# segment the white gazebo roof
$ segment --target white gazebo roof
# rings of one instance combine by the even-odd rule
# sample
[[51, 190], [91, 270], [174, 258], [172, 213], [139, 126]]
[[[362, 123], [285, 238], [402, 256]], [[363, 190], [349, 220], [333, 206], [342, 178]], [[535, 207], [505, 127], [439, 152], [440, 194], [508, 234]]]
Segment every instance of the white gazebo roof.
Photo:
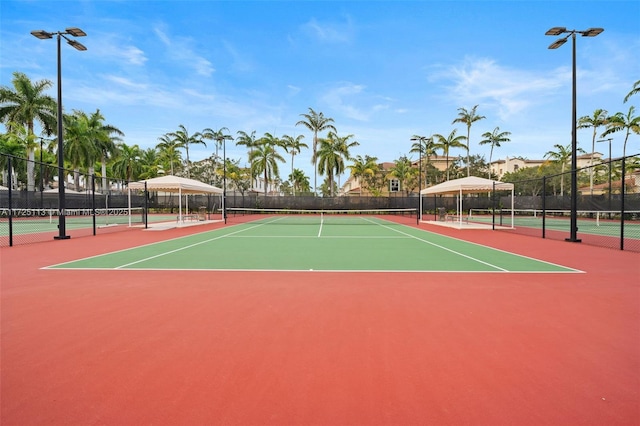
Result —
[[420, 191], [420, 194], [424, 195], [429, 194], [449, 194], [472, 193], [476, 193], [491, 192], [495, 190], [513, 190], [515, 186], [511, 183], [508, 183], [472, 176], [468, 177], [448, 181], [426, 188]]
[[146, 190], [152, 191], [179, 192], [183, 194], [192, 194], [215, 193], [222, 194], [223, 190], [217, 187], [196, 180], [170, 175], [168, 175], [136, 182], [129, 183], [129, 189], [144, 190], [146, 185]]

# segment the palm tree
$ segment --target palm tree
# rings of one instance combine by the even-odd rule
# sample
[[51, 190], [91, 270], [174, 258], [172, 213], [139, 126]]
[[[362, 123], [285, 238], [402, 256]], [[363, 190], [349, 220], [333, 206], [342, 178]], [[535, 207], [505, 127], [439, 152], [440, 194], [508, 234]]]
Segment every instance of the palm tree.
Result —
[[[409, 152], [412, 153], [418, 153], [421, 159], [426, 159], [427, 170], [430, 163], [430, 159], [433, 155], [437, 157], [436, 151], [437, 147], [433, 137], [434, 136], [428, 137], [417, 135], [413, 135], [410, 140], [414, 142]], [[422, 169], [422, 164], [419, 165], [420, 169]], [[425, 169], [425, 175], [427, 174]], [[422, 179], [422, 176], [419, 177]]]
[[95, 113], [92, 113], [89, 117], [89, 127], [93, 136], [93, 142], [100, 157], [101, 166], [102, 184], [103, 190], [107, 190], [107, 182], [106, 169], [107, 159], [114, 155], [116, 152], [116, 144], [122, 142], [120, 137], [125, 135], [121, 130], [114, 126], [103, 123], [104, 117], [98, 108]]
[[378, 167], [377, 158], [365, 155], [364, 159], [362, 156], [358, 155], [353, 160], [353, 165], [349, 166], [351, 173], [353, 177], [357, 178], [360, 184], [360, 197], [366, 184], [367, 186], [370, 180], [375, 176], [378, 171]]
[[482, 119], [486, 118], [485, 116], [477, 115], [476, 112], [478, 105], [475, 105], [469, 112], [464, 108], [458, 108], [459, 113], [457, 118], [453, 120], [452, 124], [459, 123], [464, 123], [467, 127], [467, 135], [466, 139], [467, 143], [466, 147], [467, 153], [467, 176], [471, 175], [470, 174], [470, 134], [470, 129], [473, 123]]
[[158, 176], [159, 166], [159, 159], [158, 152], [156, 148], [149, 148], [142, 151], [140, 159], [141, 167], [140, 173], [138, 177], [142, 179], [148, 179], [153, 178]]
[[623, 157], [626, 157], [626, 146], [630, 133], [633, 132], [640, 135], [640, 116], [634, 116], [635, 110], [635, 106], [630, 106], [628, 113], [625, 115], [621, 112], [619, 112], [607, 119], [607, 130], [602, 134], [602, 138], [608, 135], [622, 130], [626, 130], [623, 146]]
[[[34, 126], [37, 121], [42, 126], [44, 134], [51, 135], [55, 133], [57, 118], [57, 112], [56, 101], [50, 96], [43, 93], [53, 85], [50, 80], [42, 80], [32, 83], [24, 73], [14, 72], [12, 81], [13, 89], [5, 86], [0, 87], [0, 122], [13, 123], [26, 126], [28, 130], [28, 135], [34, 135]], [[35, 190], [34, 165], [35, 145], [25, 146], [27, 153], [28, 160], [27, 167], [27, 188], [30, 192]]]
[[457, 130], [458, 129], [454, 129], [447, 138], [439, 134], [434, 134], [433, 137], [436, 141], [435, 145], [435, 149], [442, 149], [446, 159], [447, 181], [449, 180], [449, 152], [451, 148], [468, 148], [462, 141], [466, 140], [468, 138], [464, 136], [456, 136]]
[[[349, 150], [354, 147], [360, 145], [358, 141], [348, 141], [354, 136], [351, 134], [341, 137], [336, 134], [330, 131], [328, 136], [336, 139], [336, 143], [338, 151], [341, 155], [344, 160], [348, 161], [352, 160]], [[338, 179], [338, 186], [340, 186], [340, 175], [345, 171], [344, 162], [342, 162], [341, 169], [336, 171]]]
[[412, 167], [411, 162], [406, 156], [403, 156], [398, 159], [394, 161], [394, 166], [392, 167], [387, 175], [398, 179], [400, 187], [399, 189], [405, 191], [408, 196], [409, 193], [409, 185], [406, 185], [406, 182], [419, 172], [416, 168]]
[[626, 95], [624, 99], [624, 103], [626, 103], [629, 99], [630, 97], [639, 93], [640, 91], [640, 80], [639, 80], [635, 82], [631, 91]]
[[285, 162], [285, 159], [278, 153], [276, 149], [279, 145], [279, 140], [269, 133], [265, 133], [265, 135], [260, 139], [260, 143], [256, 145], [254, 150], [250, 153], [249, 160], [251, 164], [252, 171], [258, 174], [263, 173], [264, 179], [264, 188], [265, 196], [267, 195], [268, 183], [271, 182], [273, 177], [278, 176], [279, 172], [278, 166], [278, 162]]
[[[558, 151], [548, 151], [543, 157], [546, 158], [561, 165], [561, 186], [560, 195], [564, 195], [564, 181], [565, 167], [569, 162], [572, 156], [572, 149], [571, 144], [564, 146], [557, 144], [553, 145]], [[577, 151], [584, 153], [582, 149], [578, 148]]]
[[[256, 147], [257, 143], [255, 136], [256, 131], [254, 130], [249, 134], [243, 131], [237, 131], [238, 136], [236, 139], [236, 145], [243, 145], [249, 150], [248, 152], [249, 158], [253, 150]], [[250, 174], [251, 186], [255, 185], [255, 182], [252, 168], [250, 168]]]
[[483, 140], [479, 142], [479, 145], [491, 144], [490, 150], [489, 165], [489, 169], [488, 176], [491, 180], [491, 169], [490, 167], [492, 159], [492, 154], [495, 147], [501, 147], [501, 143], [509, 142], [510, 141], [509, 137], [511, 133], [507, 131], [501, 133], [499, 127], [497, 127], [491, 132], [486, 132], [482, 134]]
[[[292, 170], [291, 174], [293, 177], [294, 171], [294, 159], [296, 155], [300, 153], [302, 148], [308, 148], [308, 145], [302, 142], [304, 135], [301, 135], [294, 137], [288, 135], [284, 135], [281, 139], [285, 151], [291, 154], [291, 170]], [[293, 190], [293, 194], [295, 197], [295, 192], [296, 186], [292, 184]]]
[[320, 144], [316, 154], [316, 158], [313, 159], [317, 166], [317, 172], [327, 176], [328, 192], [330, 196], [334, 196], [334, 177], [345, 171], [345, 160], [350, 160], [349, 148], [359, 144], [357, 141], [347, 142], [353, 135], [342, 137], [337, 136], [334, 132], [329, 132], [327, 137], [319, 140]]
[[[84, 166], [89, 167], [95, 163], [96, 157], [96, 148], [93, 142], [94, 136], [89, 125], [89, 118], [84, 112], [75, 110], [72, 115], [64, 115], [64, 126], [65, 130], [64, 149], [67, 159], [71, 163], [74, 174], [74, 188], [77, 192], [80, 188], [79, 178], [80, 168]], [[60, 181], [59, 184], [64, 184]]]
[[302, 170], [298, 169], [294, 169], [289, 177], [290, 182], [291, 181], [294, 193], [295, 195], [295, 191], [298, 190], [298, 192], [309, 192], [310, 188], [309, 179]]
[[140, 161], [143, 154], [139, 146], [137, 145], [129, 146], [123, 143], [118, 145], [118, 155], [113, 164], [112, 163], [112, 168], [117, 177], [124, 179], [127, 183], [137, 179], [142, 171], [142, 162]]
[[324, 117], [323, 112], [317, 113], [311, 108], [309, 108], [309, 113], [305, 114], [299, 114], [306, 119], [305, 120], [301, 120], [296, 123], [296, 125], [302, 125], [314, 133], [313, 142], [313, 146], [312, 161], [314, 165], [314, 192], [317, 192], [317, 173], [316, 175], [317, 165], [316, 161], [317, 157], [318, 133], [327, 130], [331, 130], [336, 132], [336, 127], [332, 124], [334, 121], [332, 118]]
[[590, 180], [590, 190], [592, 196], [593, 194], [594, 160], [593, 154], [594, 155], [597, 132], [598, 127], [603, 126], [607, 124], [607, 111], [602, 109], [596, 109], [592, 116], [584, 116], [579, 118], [577, 129], [588, 128], [593, 128], [592, 141], [591, 157]]
[[169, 164], [170, 174], [175, 176], [174, 163], [180, 164], [181, 160], [181, 154], [178, 150], [180, 147], [179, 142], [171, 137], [169, 134], [165, 134], [158, 139], [160, 142], [156, 147], [158, 148], [159, 152], [160, 161], [165, 162], [165, 165]]
[[174, 132], [167, 134], [177, 142], [177, 146], [185, 148], [186, 158], [187, 178], [190, 174], [189, 169], [190, 164], [189, 153], [189, 145], [198, 144], [203, 144], [206, 148], [206, 144], [202, 138], [202, 134], [198, 133], [198, 132], [192, 135], [189, 135], [188, 131], [184, 125], [180, 124], [178, 130]]

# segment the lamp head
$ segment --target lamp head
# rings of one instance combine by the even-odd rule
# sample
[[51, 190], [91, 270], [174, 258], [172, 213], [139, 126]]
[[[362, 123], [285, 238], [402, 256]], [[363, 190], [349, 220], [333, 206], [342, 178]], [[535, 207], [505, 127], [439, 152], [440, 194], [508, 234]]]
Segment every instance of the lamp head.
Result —
[[33, 30], [35, 31], [31, 31], [31, 34], [36, 37], [40, 39], [51, 39], [53, 36], [53, 34], [45, 31], [43, 30]]
[[75, 37], [80, 37], [88, 35], [84, 32], [84, 31], [79, 28], [75, 27], [68, 27], [70, 28], [66, 28], [65, 32]]
[[546, 32], [545, 35], [549, 35], [556, 36], [566, 32], [566, 27], [553, 27]]
[[602, 28], [590, 28], [582, 32], [582, 36], [587, 37], [594, 37], [598, 35], [604, 31], [604, 29]]

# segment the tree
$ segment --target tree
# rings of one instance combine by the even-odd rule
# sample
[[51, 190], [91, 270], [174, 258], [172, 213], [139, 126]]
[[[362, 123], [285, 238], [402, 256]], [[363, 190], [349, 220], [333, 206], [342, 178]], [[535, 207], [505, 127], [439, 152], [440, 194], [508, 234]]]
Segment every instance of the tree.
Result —
[[467, 148], [467, 146], [461, 142], [467, 139], [465, 136], [456, 136], [457, 130], [455, 129], [446, 137], [439, 134], [434, 134], [433, 137], [436, 140], [435, 149], [442, 149], [446, 159], [446, 166], [447, 172], [446, 171], [447, 182], [449, 179], [449, 152], [451, 148]]
[[482, 119], [486, 118], [485, 116], [477, 115], [476, 112], [478, 105], [475, 105], [469, 112], [464, 108], [458, 108], [458, 118], [453, 120], [452, 124], [458, 123], [462, 123], [466, 125], [467, 129], [466, 145], [467, 157], [467, 177], [470, 176], [470, 158], [469, 160], [470, 152], [470, 129], [473, 123]]
[[591, 157], [590, 180], [590, 188], [591, 196], [593, 193], [594, 157], [595, 146], [597, 135], [597, 130], [598, 128], [607, 124], [607, 111], [602, 109], [596, 109], [592, 116], [584, 116], [579, 118], [578, 123], [578, 129], [587, 128], [593, 128], [592, 141]]
[[[6, 123], [12, 123], [26, 126], [29, 138], [26, 140], [33, 140], [35, 122], [42, 126], [44, 135], [51, 135], [55, 133], [57, 121], [57, 105], [55, 99], [43, 93], [52, 86], [52, 82], [48, 80], [40, 80], [33, 83], [24, 73], [14, 72], [12, 81], [13, 89], [5, 86], [0, 87], [0, 121]], [[25, 146], [28, 159], [27, 168], [27, 191], [35, 191], [34, 164], [35, 145]]]
[[317, 191], [317, 177], [316, 173], [317, 169], [317, 165], [316, 161], [318, 157], [317, 153], [318, 137], [318, 133], [326, 130], [330, 130], [336, 132], [336, 128], [332, 123], [335, 121], [331, 118], [324, 116], [322, 112], [318, 113], [311, 108], [309, 108], [309, 113], [305, 114], [300, 114], [304, 119], [297, 122], [295, 126], [302, 125], [313, 132], [312, 159], [314, 166], [314, 191]]
[[317, 172], [321, 175], [326, 175], [328, 184], [329, 195], [334, 196], [334, 177], [345, 170], [345, 165], [344, 161], [349, 155], [348, 150], [349, 144], [344, 141], [353, 135], [350, 135], [344, 138], [340, 138], [333, 132], [329, 132], [327, 138], [319, 139], [319, 146], [314, 159], [313, 157], [314, 164], [317, 164]]
[[93, 167], [97, 156], [97, 152], [94, 143], [94, 138], [95, 134], [90, 127], [89, 122], [89, 118], [84, 112], [75, 110], [72, 115], [64, 115], [64, 126], [65, 130], [64, 151], [68, 160], [71, 164], [74, 172], [74, 186], [76, 191], [80, 189], [79, 176], [81, 167]]
[[122, 142], [121, 137], [125, 134], [116, 127], [108, 124], [103, 124], [104, 117], [97, 108], [96, 112], [91, 114], [88, 118], [88, 125], [96, 151], [100, 158], [101, 165], [102, 185], [103, 190], [107, 190], [106, 164], [108, 159], [117, 152], [116, 144]]
[[137, 179], [142, 169], [142, 163], [140, 160], [143, 154], [138, 145], [129, 146], [121, 142], [118, 146], [118, 155], [112, 165], [112, 168], [117, 177], [124, 179], [127, 183]]
[[353, 160], [353, 164], [349, 166], [352, 176], [358, 179], [360, 186], [360, 195], [362, 195], [363, 189], [370, 185], [372, 180], [378, 171], [377, 158], [366, 155], [364, 158], [358, 154]]
[[491, 144], [490, 150], [489, 165], [489, 169], [488, 176], [491, 180], [491, 172], [490, 167], [492, 159], [492, 154], [495, 147], [501, 147], [501, 143], [505, 143], [510, 141], [509, 137], [511, 133], [506, 131], [501, 133], [499, 127], [497, 127], [491, 132], [486, 132], [481, 135], [484, 139], [479, 142], [479, 145]]
[[[300, 153], [302, 148], [309, 148], [306, 144], [301, 141], [305, 136], [301, 135], [294, 137], [288, 135], [284, 135], [281, 140], [285, 151], [291, 154], [291, 171], [292, 169], [291, 176], [293, 176], [294, 172], [294, 159], [296, 155]], [[293, 195], [295, 195], [296, 185], [292, 185]]]
[[310, 192], [310, 187], [309, 178], [305, 175], [303, 171], [299, 169], [294, 169], [291, 175], [289, 175], [289, 179], [292, 185], [294, 196], [296, 192], [296, 190], [299, 192]]
[[180, 124], [178, 130], [174, 132], [169, 133], [168, 136], [174, 139], [178, 147], [181, 147], [185, 149], [186, 157], [186, 161], [187, 177], [191, 176], [190, 175], [189, 167], [190, 165], [189, 152], [189, 145], [198, 144], [203, 144], [206, 148], [206, 144], [202, 138], [202, 134], [198, 132], [192, 135], [189, 135], [188, 131], [184, 125]]
[[[414, 142], [409, 152], [412, 153], [418, 153], [421, 159], [426, 159], [425, 177], [429, 175], [427, 172], [430, 168], [430, 158], [433, 156], [437, 156], [436, 152], [437, 146], [434, 140], [433, 136], [429, 137], [422, 136], [418, 135], [413, 135], [410, 140]], [[422, 169], [422, 164], [420, 164], [420, 169]], [[421, 181], [423, 176], [420, 176]]]
[[256, 175], [262, 173], [264, 177], [264, 188], [265, 196], [267, 195], [268, 185], [274, 177], [278, 176], [279, 172], [278, 166], [278, 162], [285, 162], [284, 158], [278, 153], [276, 149], [279, 144], [278, 139], [269, 133], [265, 133], [265, 135], [260, 139], [260, 143], [256, 145], [255, 149], [251, 153], [249, 158], [252, 170]]
[[[350, 153], [350, 149], [356, 146], [360, 145], [358, 141], [350, 141], [349, 139], [353, 138], [353, 135], [351, 134], [341, 137], [336, 134], [330, 135], [334, 132], [330, 132], [329, 136], [335, 138], [338, 151], [342, 157], [346, 161], [353, 160]], [[336, 171], [338, 179], [338, 186], [340, 186], [340, 175], [345, 171], [344, 160], [340, 169]]]
[[411, 161], [405, 156], [403, 156], [398, 159], [394, 160], [394, 165], [389, 171], [387, 175], [389, 177], [394, 177], [398, 179], [400, 186], [400, 190], [404, 190], [408, 196], [410, 190], [416, 186], [409, 183], [412, 178], [419, 172], [416, 168], [412, 167]]
[[[547, 158], [556, 163], [560, 164], [561, 168], [561, 182], [560, 195], [564, 195], [564, 177], [566, 165], [568, 164], [572, 156], [572, 148], [571, 144], [564, 146], [558, 144], [553, 145], [558, 151], [548, 151], [544, 156], [544, 158]], [[578, 148], [578, 152], [584, 153], [583, 149]]]
[[159, 151], [159, 157], [160, 161], [169, 166], [170, 175], [175, 175], [174, 164], [181, 164], [181, 154], [178, 150], [180, 147], [179, 142], [168, 134], [166, 134], [157, 139], [161, 142], [156, 146]]
[[635, 106], [630, 106], [628, 113], [625, 116], [622, 112], [618, 112], [607, 119], [607, 130], [601, 135], [604, 137], [616, 132], [624, 130], [626, 131], [623, 146], [623, 157], [626, 157], [626, 146], [630, 133], [633, 132], [640, 135], [640, 116], [634, 116], [635, 110]]
[[[257, 143], [255, 136], [256, 131], [254, 130], [249, 134], [243, 131], [238, 131], [237, 133], [238, 135], [236, 139], [236, 145], [244, 145], [248, 150], [248, 155], [250, 159], [253, 149], [256, 147]], [[255, 185], [253, 171], [251, 167], [250, 170], [251, 185]]]
[[624, 103], [626, 103], [629, 99], [630, 97], [639, 93], [640, 91], [640, 80], [639, 80], [635, 82], [631, 91], [626, 95], [624, 99]]

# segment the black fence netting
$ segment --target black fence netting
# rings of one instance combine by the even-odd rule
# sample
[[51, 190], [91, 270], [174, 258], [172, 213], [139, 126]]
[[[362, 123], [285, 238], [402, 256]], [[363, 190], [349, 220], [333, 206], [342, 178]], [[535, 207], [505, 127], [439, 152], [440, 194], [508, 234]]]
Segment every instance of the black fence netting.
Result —
[[145, 226], [150, 220], [176, 220], [180, 210], [183, 214], [204, 213], [208, 219], [222, 218], [222, 207], [232, 208], [312, 210], [366, 210], [419, 208], [422, 220], [442, 220], [447, 215], [458, 214], [460, 219], [487, 223], [500, 230], [546, 238], [571, 240], [574, 235], [582, 243], [640, 252], [640, 154], [601, 163], [575, 172], [577, 190], [574, 198], [571, 192], [573, 171], [514, 182], [513, 199], [510, 191], [499, 190], [492, 193], [463, 194], [461, 201], [457, 195], [418, 196], [414, 194], [378, 197], [356, 196], [320, 197], [309, 195], [287, 196], [266, 196], [260, 193], [227, 191], [225, 199], [220, 195], [192, 195], [180, 197], [177, 193], [128, 191], [127, 180], [101, 176], [99, 172], [85, 174], [72, 170], [63, 170], [65, 190], [62, 198], [57, 184], [59, 172], [57, 166], [0, 154], [0, 223], [0, 245], [10, 245], [77, 236], [94, 235]]
[[52, 165], [17, 157], [0, 154], [0, 236], [0, 246], [29, 243], [94, 235], [125, 230], [135, 226], [141, 226], [145, 224], [144, 196], [137, 193], [128, 194], [126, 180], [98, 176], [71, 170], [63, 170], [64, 191], [60, 193], [58, 167]]
[[[498, 207], [500, 224], [510, 223], [513, 217], [513, 228], [508, 231], [553, 239], [558, 239], [619, 249], [640, 252], [640, 154], [614, 159], [598, 164], [573, 171], [569, 171], [555, 175], [514, 182], [514, 209], [504, 208], [505, 203]], [[576, 182], [576, 192], [572, 194], [573, 178]]]

